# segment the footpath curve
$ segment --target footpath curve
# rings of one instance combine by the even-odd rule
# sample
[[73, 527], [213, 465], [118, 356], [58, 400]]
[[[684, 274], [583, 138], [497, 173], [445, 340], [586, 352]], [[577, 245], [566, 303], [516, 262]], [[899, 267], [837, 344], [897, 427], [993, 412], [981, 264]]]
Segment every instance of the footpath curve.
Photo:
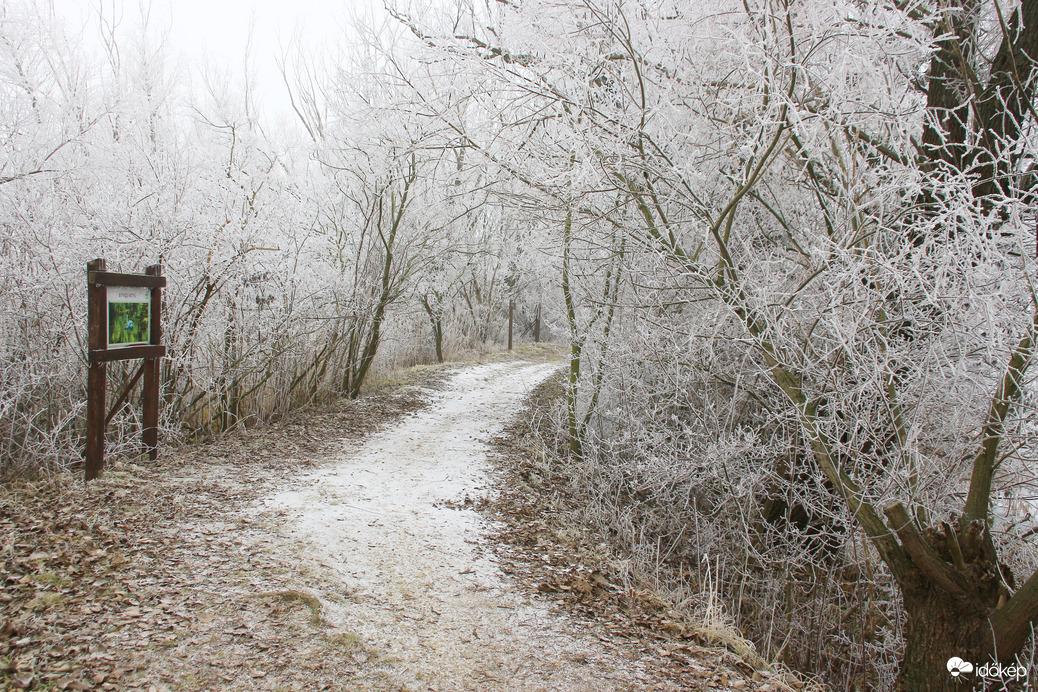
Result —
[[427, 407], [338, 456], [328, 467], [303, 478], [298, 487], [266, 497], [259, 505], [282, 516], [281, 530], [289, 532], [300, 547], [300, 562], [330, 570], [338, 577], [344, 598], [322, 602], [328, 623], [355, 638], [380, 669], [382, 679], [392, 687], [427, 690], [617, 690], [637, 688], [631, 662], [602, 647], [594, 636], [513, 587], [479, 545], [486, 521], [469, 506], [486, 490], [488, 442], [504, 427], [530, 390], [559, 367], [552, 363], [505, 362], [461, 369]]

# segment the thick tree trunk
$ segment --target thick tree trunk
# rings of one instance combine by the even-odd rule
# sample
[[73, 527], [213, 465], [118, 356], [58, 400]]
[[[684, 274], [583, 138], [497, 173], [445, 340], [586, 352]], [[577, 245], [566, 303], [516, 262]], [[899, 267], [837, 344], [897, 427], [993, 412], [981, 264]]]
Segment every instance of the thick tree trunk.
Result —
[[[987, 608], [978, 608], [979, 604], [955, 599], [946, 592], [931, 585], [903, 591], [906, 619], [904, 636], [906, 648], [896, 688], [905, 692], [933, 692], [970, 689], [978, 678], [975, 669], [991, 661], [993, 649], [991, 627], [986, 613], [994, 609], [995, 602], [987, 603]], [[955, 676], [948, 670], [948, 663], [954, 656], [974, 665], [974, 670]]]
[[[917, 533], [911, 530], [906, 514], [891, 524], [917, 569], [915, 574], [899, 578], [906, 616], [905, 653], [898, 679], [898, 690], [918, 691], [973, 689], [981, 679], [976, 669], [997, 659], [1009, 663], [1028, 638], [1037, 612], [1038, 578], [1032, 577], [1011, 599], [1012, 575], [999, 565], [995, 549], [986, 528], [990, 513], [991, 487], [1005, 416], [1019, 394], [1019, 385], [1033, 349], [1033, 330], [1024, 337], [1014, 354], [991, 407], [962, 520], [956, 531], [949, 525]], [[972, 172], [977, 176], [972, 193], [988, 212], [1000, 197], [1014, 195], [1015, 151], [1025, 121], [1032, 113], [1038, 62], [1038, 0], [1025, 0], [1008, 15], [996, 7], [1004, 35], [985, 84], [980, 84], [968, 66], [973, 63], [979, 3], [975, 0], [952, 0], [944, 5], [944, 17], [934, 27], [939, 36], [930, 66], [926, 123], [922, 145], [933, 167], [941, 161], [955, 170]], [[968, 108], [977, 145], [971, 155], [966, 155]], [[955, 676], [947, 669], [953, 657], [972, 665]]]
[[[901, 571], [898, 581], [902, 592], [906, 621], [904, 634], [906, 647], [898, 682], [898, 689], [908, 691], [952, 690], [973, 689], [981, 679], [981, 668], [1011, 663], [1024, 644], [1038, 610], [1038, 578], [1034, 577], [1010, 597], [1015, 584], [1011, 571], [1000, 563], [985, 522], [962, 519], [954, 524], [946, 522], [920, 531], [903, 506], [896, 502], [885, 510], [892, 530], [900, 540], [903, 551], [911, 559], [911, 566]], [[998, 685], [1015, 681], [1011, 676], [1001, 680], [998, 673], [995, 677], [983, 676], [984, 681]], [[954, 659], [961, 659], [957, 676], [949, 667]]]
[[979, 179], [974, 188], [974, 196], [989, 206], [991, 197], [1012, 194], [1016, 154], [1012, 150], [1029, 115], [1034, 113], [1032, 106], [1035, 94], [1035, 79], [1038, 68], [1035, 58], [1038, 54], [1038, 0], [1023, 0], [1020, 7], [1008, 17], [1002, 16], [1006, 23], [1003, 41], [993, 61], [987, 84], [976, 100], [975, 113], [975, 127], [981, 143], [977, 164]]
[[945, 6], [934, 26], [936, 50], [931, 58], [928, 71], [927, 112], [922, 138], [922, 149], [934, 168], [942, 161], [957, 170], [962, 168], [968, 130], [969, 110], [968, 96], [969, 86], [962, 72], [963, 61], [968, 62], [972, 55], [978, 6], [977, 0], [950, 0]]

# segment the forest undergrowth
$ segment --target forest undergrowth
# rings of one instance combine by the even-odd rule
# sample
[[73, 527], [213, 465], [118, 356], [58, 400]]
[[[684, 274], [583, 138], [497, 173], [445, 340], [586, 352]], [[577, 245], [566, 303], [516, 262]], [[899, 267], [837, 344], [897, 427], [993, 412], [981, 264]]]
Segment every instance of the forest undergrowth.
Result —
[[581, 466], [568, 458], [564, 424], [565, 378], [562, 372], [535, 388], [524, 411], [495, 442], [496, 492], [481, 509], [500, 522], [493, 538], [504, 571], [558, 607], [587, 622], [606, 623], [610, 636], [620, 639], [640, 639], [660, 652], [666, 664], [660, 668], [661, 679], [684, 681], [701, 680], [704, 686], [731, 689], [823, 691], [827, 688], [820, 682], [762, 658], [727, 617], [718, 592], [688, 593], [688, 582], [657, 564], [649, 564], [633, 554], [610, 529], [610, 509], [604, 506]]
[[[955, 660], [976, 663], [978, 687], [1011, 683], [979, 673], [985, 663], [1013, 668], [1013, 684], [1034, 684], [1038, 614], [1038, 297], [1038, 0], [858, 1], [529, 0], [483, 4], [390, 0], [383, 21], [358, 21], [336, 49], [322, 56], [293, 41], [282, 56], [282, 80], [296, 107], [296, 128], [267, 128], [248, 78], [196, 85], [176, 66], [161, 25], [115, 20], [115, 3], [86, 27], [71, 26], [44, 0], [12, 0], [0, 9], [0, 286], [0, 474], [65, 467], [83, 449], [86, 371], [99, 356], [87, 348], [85, 263], [96, 257], [127, 274], [160, 264], [164, 275], [160, 439], [173, 444], [265, 425], [337, 396], [353, 399], [376, 373], [514, 341], [566, 341], [569, 362], [562, 408], [544, 413], [546, 450], [528, 471], [552, 498], [568, 488], [573, 526], [588, 526], [619, 555], [619, 585], [642, 580], [740, 646], [736, 628], [760, 653], [839, 689], [947, 692], [962, 682]], [[112, 413], [108, 448], [113, 457], [136, 452], [143, 424], [130, 405]], [[119, 363], [107, 371], [113, 390], [132, 381], [133, 366]], [[92, 51], [87, 31], [101, 30], [103, 47]]]
[[331, 628], [323, 621], [320, 602], [307, 588], [321, 578], [283, 560], [275, 535], [241, 510], [300, 472], [321, 463], [340, 448], [344, 439], [357, 440], [426, 405], [426, 392], [445, 380], [447, 368], [415, 368], [387, 379], [368, 396], [295, 412], [280, 424], [231, 433], [213, 441], [179, 447], [152, 463], [113, 458], [103, 477], [84, 485], [79, 473], [67, 470], [5, 480], [0, 492], [0, 689], [59, 690], [189, 690], [330, 689], [349, 684], [355, 689], [380, 689], [377, 671], [366, 665], [374, 655], [348, 633]]

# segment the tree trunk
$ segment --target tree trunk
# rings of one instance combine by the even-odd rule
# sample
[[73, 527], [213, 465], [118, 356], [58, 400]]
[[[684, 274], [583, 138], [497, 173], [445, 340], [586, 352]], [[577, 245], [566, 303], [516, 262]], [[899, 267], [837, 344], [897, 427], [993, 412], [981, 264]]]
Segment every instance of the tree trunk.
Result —
[[443, 342], [443, 335], [442, 320], [438, 315], [433, 321], [433, 328], [435, 347], [436, 358], [438, 363], [443, 363], [444, 359], [442, 346]]
[[974, 188], [974, 196], [990, 206], [992, 197], [1012, 194], [1013, 178], [1017, 155], [1013, 150], [1013, 144], [1020, 139], [1022, 128], [1031, 112], [1035, 94], [1035, 78], [1038, 68], [1034, 56], [1038, 55], [1038, 0], [1023, 0], [1020, 7], [1008, 17], [1000, 16], [1005, 23], [1003, 40], [991, 66], [991, 73], [983, 91], [976, 100], [975, 113], [975, 127], [981, 144], [978, 160], [979, 178]]
[[[992, 642], [991, 625], [986, 614], [995, 608], [996, 602], [987, 603], [985, 608], [980, 608], [976, 602], [956, 599], [937, 587], [927, 584], [920, 587], [903, 590], [905, 616], [905, 651], [896, 688], [905, 692], [932, 692], [971, 689], [979, 678], [975, 670], [992, 661]], [[949, 660], [955, 657], [972, 664], [974, 670], [955, 676], [948, 670]]]
[[933, 166], [942, 161], [958, 171], [962, 169], [969, 116], [969, 85], [962, 71], [962, 61], [969, 62], [973, 49], [974, 26], [978, 9], [976, 0], [951, 0], [945, 7], [934, 27], [936, 52], [931, 57], [928, 71], [927, 112], [922, 138], [922, 149]]
[[443, 336], [442, 317], [442, 313], [433, 307], [429, 300], [428, 295], [421, 297], [421, 303], [429, 318], [431, 324], [435, 348], [436, 357], [438, 363], [444, 363], [442, 348]]
[[[898, 689], [908, 691], [950, 690], [974, 687], [982, 679], [1000, 685], [1014, 681], [1013, 677], [981, 675], [981, 667], [1011, 664], [1024, 643], [1037, 609], [1038, 578], [1032, 578], [1010, 598], [1010, 589], [1016, 587], [1012, 572], [999, 562], [986, 522], [961, 519], [955, 525], [947, 522], [919, 531], [903, 506], [896, 502], [885, 509], [890, 524], [911, 564], [900, 569], [897, 579], [901, 588], [906, 619], [904, 635], [906, 647], [898, 680]], [[954, 658], [963, 661], [957, 676], [949, 668]]]
[[359, 398], [362, 386], [367, 373], [380, 345], [381, 327], [384, 316], [384, 311], [388, 301], [383, 299], [377, 305], [367, 336], [367, 340], [362, 353], [353, 370], [350, 384], [347, 394], [349, 399], [355, 399]]
[[566, 394], [569, 447], [571, 456], [576, 459], [583, 459], [583, 452], [576, 408], [580, 373], [580, 363], [583, 339], [579, 335], [576, 312], [576, 306], [570, 282], [570, 256], [572, 221], [572, 210], [567, 212], [564, 228], [564, 236], [562, 266], [562, 287], [570, 335], [571, 351]]

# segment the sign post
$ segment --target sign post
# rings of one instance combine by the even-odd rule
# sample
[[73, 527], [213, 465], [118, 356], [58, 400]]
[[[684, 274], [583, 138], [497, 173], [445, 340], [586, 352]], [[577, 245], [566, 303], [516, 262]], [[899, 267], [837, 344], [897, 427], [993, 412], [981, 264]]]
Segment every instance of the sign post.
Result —
[[[88, 342], [89, 358], [85, 463], [85, 479], [89, 481], [99, 476], [104, 466], [105, 428], [126, 401], [132, 389], [143, 375], [142, 443], [151, 460], [157, 458], [159, 391], [159, 366], [166, 349], [161, 343], [162, 333], [161, 322], [162, 288], [167, 284], [160, 265], [149, 266], [144, 275], [107, 273], [104, 259], [96, 259], [87, 263], [88, 303]], [[143, 359], [141, 366], [111, 410], [107, 412], [106, 389], [108, 361]]]

